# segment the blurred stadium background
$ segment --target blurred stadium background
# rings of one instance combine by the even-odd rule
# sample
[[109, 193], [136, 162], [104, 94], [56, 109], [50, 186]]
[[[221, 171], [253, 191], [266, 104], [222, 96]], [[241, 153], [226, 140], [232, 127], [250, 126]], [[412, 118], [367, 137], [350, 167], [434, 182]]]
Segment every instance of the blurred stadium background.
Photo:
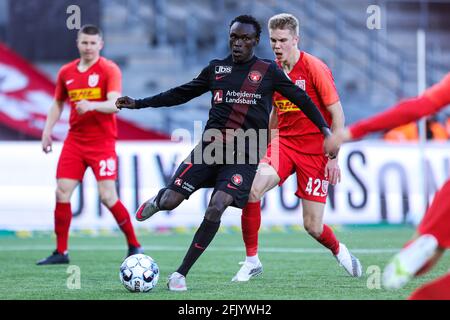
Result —
[[[119, 64], [123, 73], [123, 93], [133, 97], [149, 96], [192, 79], [210, 59], [228, 55], [227, 34], [229, 21], [238, 14], [254, 14], [265, 28], [256, 55], [272, 59], [266, 28], [267, 18], [276, 13], [289, 12], [299, 17], [301, 24], [301, 49], [318, 56], [328, 64], [333, 72], [346, 116], [346, 122], [350, 123], [380, 111], [404, 97], [418, 95], [418, 50], [417, 29], [425, 30], [426, 39], [426, 85], [434, 84], [450, 69], [450, 1], [442, 0], [423, 1], [419, 0], [293, 0], [289, 1], [263, 0], [190, 0], [189, 4], [181, 0], [0, 0], [0, 230], [53, 230], [54, 173], [61, 144], [56, 144], [53, 154], [45, 157], [40, 150], [39, 138], [51, 100], [53, 82], [61, 65], [78, 57], [75, 45], [76, 31], [66, 28], [68, 6], [77, 5], [81, 10], [81, 24], [92, 23], [103, 28], [105, 44], [103, 55]], [[414, 144], [387, 144], [378, 138], [344, 146], [341, 155], [343, 182], [331, 191], [326, 217], [328, 224], [418, 223], [427, 202], [449, 174], [449, 145], [431, 143], [422, 151]], [[211, 98], [206, 94], [180, 107], [154, 110], [122, 111], [118, 116], [121, 121], [118, 148], [120, 160], [119, 190], [124, 201], [131, 212], [165, 183], [191, 146], [167, 141], [173, 133], [195, 135], [207, 121]], [[115, 223], [109, 214], [104, 214], [96, 193], [93, 175], [88, 173], [74, 200], [74, 228], [113, 228]], [[296, 184], [291, 180], [281, 189], [267, 194], [264, 225], [295, 224], [299, 222], [299, 204], [293, 193]], [[205, 207], [209, 191], [202, 191], [174, 212], [162, 215], [148, 225], [155, 227], [192, 226], [197, 224]], [[370, 30], [367, 26], [369, 5], [377, 5], [381, 10], [381, 29]], [[61, 141], [67, 128], [67, 113], [55, 131], [55, 138]], [[238, 210], [224, 218], [225, 225], [240, 225]], [[437, 119], [445, 126], [448, 117], [444, 111]]]

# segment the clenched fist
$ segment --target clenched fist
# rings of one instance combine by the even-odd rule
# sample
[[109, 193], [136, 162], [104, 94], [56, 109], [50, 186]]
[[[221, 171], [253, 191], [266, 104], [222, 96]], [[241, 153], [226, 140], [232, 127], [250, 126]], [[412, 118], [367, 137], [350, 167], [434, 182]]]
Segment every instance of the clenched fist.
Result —
[[125, 96], [117, 99], [115, 104], [118, 109], [121, 110], [122, 108], [129, 109], [135, 109], [136, 107], [136, 105], [135, 100], [127, 96]]

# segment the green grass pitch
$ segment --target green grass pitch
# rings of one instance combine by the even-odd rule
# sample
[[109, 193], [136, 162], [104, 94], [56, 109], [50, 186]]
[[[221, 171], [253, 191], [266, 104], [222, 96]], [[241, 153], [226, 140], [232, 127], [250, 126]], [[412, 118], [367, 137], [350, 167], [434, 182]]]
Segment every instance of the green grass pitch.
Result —
[[[245, 253], [240, 232], [235, 231], [219, 233], [191, 270], [187, 278], [188, 292], [169, 292], [166, 287], [166, 279], [179, 265], [193, 236], [193, 232], [162, 234], [141, 234], [139, 238], [149, 256], [153, 256], [160, 268], [161, 276], [157, 287], [149, 293], [130, 293], [120, 284], [118, 272], [126, 251], [124, 239], [121, 234], [106, 236], [73, 236], [70, 240], [70, 264], [53, 266], [35, 266], [35, 261], [50, 254], [54, 247], [54, 239], [51, 235], [20, 238], [12, 235], [0, 235], [0, 299], [21, 299], [118, 300], [288, 300], [312, 299], [317, 300], [383, 300], [404, 299], [418, 286], [446, 272], [450, 264], [450, 258], [446, 254], [431, 272], [410, 282], [405, 288], [397, 291], [388, 291], [378, 287], [379, 273], [392, 256], [413, 233], [414, 228], [389, 226], [336, 228], [336, 235], [362, 261], [364, 274], [360, 279], [350, 278], [343, 268], [339, 267], [334, 257], [317, 243], [304, 231], [276, 232], [260, 232], [260, 255], [264, 268], [262, 275], [246, 283], [232, 283], [230, 280], [239, 267], [238, 262], [243, 260]], [[67, 285], [70, 274], [66, 272], [69, 265], [77, 265], [80, 269], [80, 289], [69, 289]]]

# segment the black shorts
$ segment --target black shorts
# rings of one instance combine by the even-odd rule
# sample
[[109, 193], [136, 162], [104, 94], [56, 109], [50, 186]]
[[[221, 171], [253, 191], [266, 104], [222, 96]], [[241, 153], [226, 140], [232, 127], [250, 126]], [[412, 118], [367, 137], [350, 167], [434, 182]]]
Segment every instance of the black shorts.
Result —
[[188, 199], [195, 191], [201, 188], [214, 188], [214, 193], [219, 190], [225, 192], [233, 197], [233, 203], [230, 205], [241, 209], [247, 204], [249, 195], [254, 178], [256, 174], [257, 164], [208, 164], [203, 161], [200, 163], [192, 162], [194, 149], [190, 155], [180, 165], [166, 188], [182, 194]]

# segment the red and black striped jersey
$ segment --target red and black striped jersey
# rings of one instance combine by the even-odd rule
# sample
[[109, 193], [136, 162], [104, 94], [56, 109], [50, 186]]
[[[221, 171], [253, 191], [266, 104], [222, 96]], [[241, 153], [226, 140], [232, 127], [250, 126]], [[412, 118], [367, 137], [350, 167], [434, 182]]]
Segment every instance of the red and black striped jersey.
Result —
[[211, 95], [211, 107], [208, 120], [205, 129], [217, 129], [221, 130], [232, 129], [253, 130], [267, 129], [272, 105], [272, 99], [274, 92], [278, 92], [291, 101], [296, 105], [300, 105], [304, 114], [320, 129], [328, 127], [320, 112], [307, 94], [290, 80], [279, 66], [273, 61], [259, 58], [255, 56], [247, 62], [238, 64], [234, 63], [231, 56], [221, 60], [213, 60], [200, 73], [196, 78], [187, 83], [151, 97], [136, 100], [136, 108], [173, 106], [182, 104], [209, 91]]

